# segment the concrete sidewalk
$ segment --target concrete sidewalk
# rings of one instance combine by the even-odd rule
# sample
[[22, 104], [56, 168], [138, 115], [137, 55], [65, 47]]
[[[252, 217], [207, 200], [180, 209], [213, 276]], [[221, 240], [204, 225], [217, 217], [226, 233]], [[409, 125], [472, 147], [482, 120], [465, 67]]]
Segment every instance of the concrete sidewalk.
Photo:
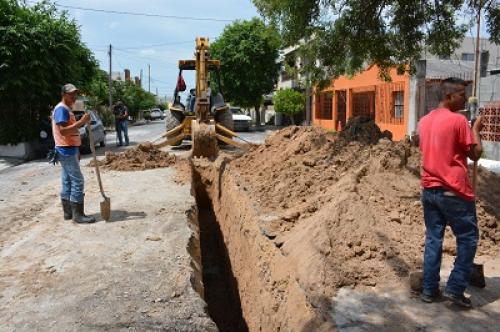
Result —
[[11, 167], [16, 166], [23, 163], [24, 161], [24, 160], [19, 158], [5, 157], [0, 156], [0, 172]]
[[[341, 288], [333, 301], [333, 309], [331, 313], [339, 331], [349, 332], [354, 331], [455, 331], [459, 332], [482, 331], [498, 331], [498, 323], [500, 319], [500, 259], [495, 257], [476, 257], [476, 262], [483, 263], [485, 268], [486, 288], [482, 289], [469, 286], [467, 293], [472, 296], [473, 310], [464, 310], [441, 299], [433, 303], [425, 303], [420, 300], [417, 295], [410, 293], [409, 286], [404, 283], [378, 286], [366, 291]], [[441, 287], [444, 287], [452, 267], [452, 257], [445, 257], [441, 274]]]

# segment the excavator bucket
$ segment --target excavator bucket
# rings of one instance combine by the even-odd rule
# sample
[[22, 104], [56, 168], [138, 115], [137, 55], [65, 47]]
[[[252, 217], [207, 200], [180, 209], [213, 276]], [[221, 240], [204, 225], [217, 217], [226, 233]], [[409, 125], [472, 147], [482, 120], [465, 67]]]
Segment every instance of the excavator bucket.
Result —
[[217, 136], [215, 128], [215, 123], [212, 119], [209, 124], [201, 123], [196, 120], [191, 122], [192, 138], [192, 157], [205, 157], [211, 159], [215, 159], [217, 156], [219, 151], [217, 141]]

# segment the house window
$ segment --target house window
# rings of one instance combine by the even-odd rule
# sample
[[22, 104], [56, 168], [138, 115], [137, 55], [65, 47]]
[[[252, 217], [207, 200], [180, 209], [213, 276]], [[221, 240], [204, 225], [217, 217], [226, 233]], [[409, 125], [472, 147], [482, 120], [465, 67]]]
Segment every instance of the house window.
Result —
[[393, 117], [397, 120], [398, 120], [402, 121], [404, 117], [404, 91], [394, 91], [393, 94], [393, 102], [394, 108]]
[[325, 119], [329, 120], [333, 119], [332, 113], [332, 109], [333, 93], [331, 92], [325, 92], [320, 94], [320, 103], [319, 108], [317, 114], [317, 118], [320, 119]]
[[461, 60], [464, 61], [474, 61], [474, 54], [472, 53], [462, 53], [461, 56]]

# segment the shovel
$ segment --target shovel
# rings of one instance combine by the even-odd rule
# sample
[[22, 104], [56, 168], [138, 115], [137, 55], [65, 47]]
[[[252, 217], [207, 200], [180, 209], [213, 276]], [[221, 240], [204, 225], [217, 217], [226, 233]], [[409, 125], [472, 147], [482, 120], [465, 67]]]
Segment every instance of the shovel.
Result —
[[[111, 206], [110, 198], [105, 195], [100, 175], [99, 166], [96, 158], [95, 145], [92, 128], [91, 122], [87, 126], [89, 138], [90, 150], [91, 148], [94, 163], [98, 182], [101, 194], [103, 199], [100, 203], [100, 210], [101, 216], [105, 221], [109, 221], [111, 213], [110, 208], [111, 210], [110, 204]], [[87, 114], [91, 114], [88, 111]]]

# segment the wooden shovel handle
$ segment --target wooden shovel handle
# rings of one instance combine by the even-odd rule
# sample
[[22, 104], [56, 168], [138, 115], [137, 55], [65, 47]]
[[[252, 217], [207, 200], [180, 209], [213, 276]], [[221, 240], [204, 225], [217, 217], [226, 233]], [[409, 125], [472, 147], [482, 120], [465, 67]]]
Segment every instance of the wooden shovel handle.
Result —
[[98, 182], [101, 194], [104, 199], [106, 199], [106, 195], [105, 195], [100, 175], [100, 172], [98, 164], [96, 157], [95, 145], [92, 128], [91, 126], [91, 122], [90, 121], [87, 125], [88, 132], [89, 138], [89, 143], [93, 158], [95, 168]]

